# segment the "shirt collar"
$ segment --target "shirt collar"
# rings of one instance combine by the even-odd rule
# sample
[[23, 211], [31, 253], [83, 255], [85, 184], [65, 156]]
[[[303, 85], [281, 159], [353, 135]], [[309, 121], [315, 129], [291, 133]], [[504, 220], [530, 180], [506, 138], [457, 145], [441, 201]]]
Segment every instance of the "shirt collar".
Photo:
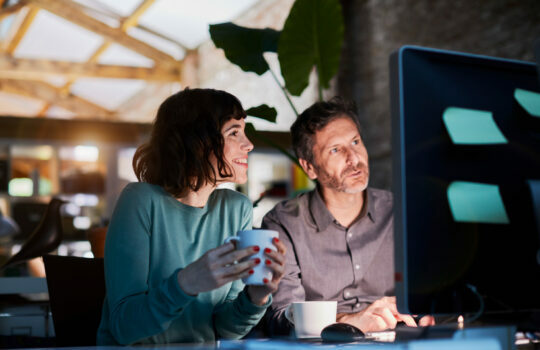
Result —
[[[376, 222], [375, 197], [374, 199], [373, 191], [367, 187], [366, 191], [367, 193], [366, 197], [367, 211], [367, 215], [370, 219], [372, 222]], [[364, 205], [364, 208], [366, 208], [366, 205]]]
[[[311, 193], [309, 200], [309, 209], [313, 220], [319, 232], [324, 230], [331, 224], [335, 222], [335, 219], [326, 206], [320, 192], [319, 185]], [[357, 219], [353, 224], [363, 219], [367, 215], [372, 222], [376, 222], [375, 207], [375, 199], [371, 190], [367, 187], [366, 192], [367, 193], [362, 211]]]

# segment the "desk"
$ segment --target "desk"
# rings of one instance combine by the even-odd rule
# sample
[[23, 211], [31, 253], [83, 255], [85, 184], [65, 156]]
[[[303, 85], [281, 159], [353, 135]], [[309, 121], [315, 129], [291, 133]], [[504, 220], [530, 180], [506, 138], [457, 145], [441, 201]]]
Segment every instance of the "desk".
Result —
[[501, 350], [502, 348], [495, 339], [486, 338], [484, 339], [450, 340], [425, 340], [413, 341], [405, 343], [389, 343], [367, 344], [363, 343], [333, 344], [288, 341], [264, 339], [256, 340], [220, 341], [210, 344], [176, 344], [147, 346], [149, 345], [127, 347], [113, 346], [79, 347], [41, 348], [44, 350], [99, 350], [140, 349], [167, 350], [175, 349], [182, 350], [213, 350], [217, 349], [230, 350], [278, 350], [293, 349], [297, 350], [354, 349], [365, 349], [370, 348], [382, 350], [453, 350], [457, 349], [462, 350]]
[[[11, 336], [22, 336], [46, 338], [54, 337], [54, 330], [48, 304], [48, 292], [47, 283], [45, 278], [30, 277], [0, 277], [0, 336], [6, 337]], [[25, 297], [18, 299], [16, 304], [11, 304], [14, 299], [10, 299], [10, 295], [21, 295]], [[2, 343], [0, 340], [0, 348]]]
[[48, 293], [46, 278], [30, 277], [0, 277], [0, 294], [20, 294], [43, 293]]
[[[509, 350], [516, 349], [514, 336], [515, 327], [490, 327], [466, 328], [455, 333], [453, 337], [441, 339], [426, 339], [392, 343], [376, 342], [334, 343], [324, 343], [318, 340], [298, 340], [286, 338], [266, 339], [223, 340], [213, 343], [187, 344], [146, 345], [126, 346], [57, 347], [40, 348], [46, 350], [99, 350], [140, 349], [167, 350], [175, 349], [182, 350], [213, 350], [217, 349], [230, 350], [283, 350], [287, 349], [306, 350], [343, 349], [347, 350], [371, 348], [381, 350], [448, 350], [452, 349], [467, 350]], [[528, 349], [534, 348], [534, 344], [529, 344], [533, 347], [523, 347]]]

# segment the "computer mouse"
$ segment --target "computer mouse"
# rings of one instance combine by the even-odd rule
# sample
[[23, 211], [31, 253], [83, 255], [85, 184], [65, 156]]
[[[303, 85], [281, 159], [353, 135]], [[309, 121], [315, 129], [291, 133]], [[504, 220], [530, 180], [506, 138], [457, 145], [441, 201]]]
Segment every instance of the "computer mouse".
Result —
[[361, 330], [354, 326], [346, 323], [334, 323], [327, 326], [322, 330], [321, 335], [322, 340], [326, 342], [352, 342], [362, 340], [364, 339], [364, 334]]

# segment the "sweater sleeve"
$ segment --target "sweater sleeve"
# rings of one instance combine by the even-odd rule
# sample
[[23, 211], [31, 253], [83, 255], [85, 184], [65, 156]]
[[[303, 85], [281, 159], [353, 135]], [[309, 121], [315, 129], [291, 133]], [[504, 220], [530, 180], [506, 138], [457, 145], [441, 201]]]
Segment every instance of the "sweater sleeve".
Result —
[[107, 234], [105, 256], [105, 268], [107, 299], [110, 315], [108, 322], [112, 335], [119, 344], [131, 344], [137, 341], [160, 333], [167, 329], [170, 324], [195, 297], [187, 295], [180, 288], [177, 281], [177, 270], [171, 275], [154, 285], [148, 285], [149, 276], [150, 244], [151, 225], [150, 214], [151, 201], [144, 197], [144, 192], [138, 191], [136, 187], [128, 185], [118, 200]]
[[[249, 299], [242, 280], [237, 280], [233, 282], [225, 302], [217, 307], [214, 312], [214, 325], [218, 336], [222, 338], [231, 339], [238, 339], [246, 335], [253, 327], [257, 325], [263, 316], [267, 308], [271, 303], [271, 295], [266, 304], [260, 306], [252, 303]], [[250, 202], [246, 200], [244, 206], [242, 224], [240, 230], [247, 230], [252, 228], [252, 207]]]

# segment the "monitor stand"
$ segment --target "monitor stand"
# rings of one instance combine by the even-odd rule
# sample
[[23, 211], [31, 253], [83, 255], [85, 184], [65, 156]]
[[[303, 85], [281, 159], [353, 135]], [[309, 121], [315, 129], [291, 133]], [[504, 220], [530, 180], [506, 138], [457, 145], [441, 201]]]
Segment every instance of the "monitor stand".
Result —
[[534, 46], [534, 53], [536, 60], [538, 77], [539, 79], [539, 85], [540, 83], [540, 39], [537, 39]]
[[[537, 226], [538, 238], [540, 244], [540, 180], [529, 180], [528, 182], [531, 194], [533, 204], [533, 208], [535, 212], [535, 217]], [[537, 59], [539, 62], [538, 66], [539, 76], [540, 74], [540, 51], [540, 45], [537, 46]], [[540, 247], [537, 252], [537, 262], [540, 266]], [[540, 40], [537, 42], [540, 44]]]

